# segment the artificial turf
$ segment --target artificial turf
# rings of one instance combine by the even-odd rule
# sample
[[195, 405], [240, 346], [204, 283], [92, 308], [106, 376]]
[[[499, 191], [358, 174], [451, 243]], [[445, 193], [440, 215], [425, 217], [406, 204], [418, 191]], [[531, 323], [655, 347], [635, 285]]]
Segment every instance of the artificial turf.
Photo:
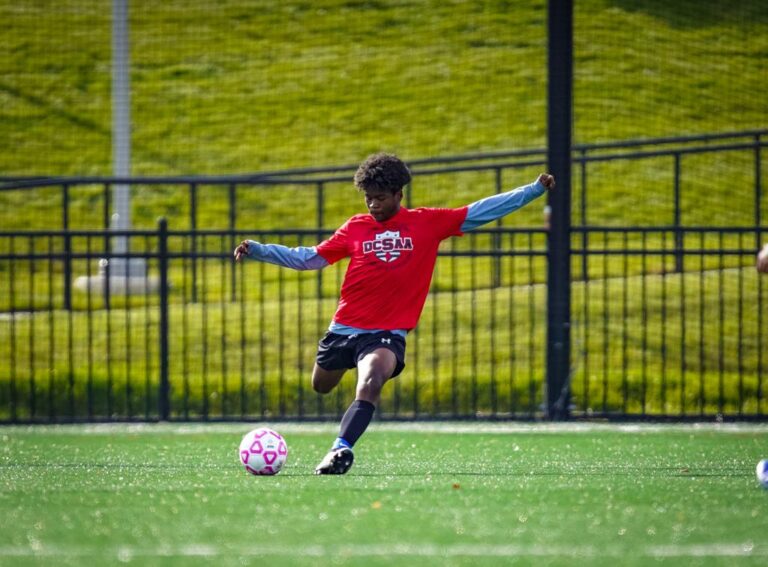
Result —
[[81, 565], [85, 564], [186, 565], [210, 564], [357, 565], [643, 565], [660, 563], [675, 565], [764, 565], [768, 557], [768, 492], [757, 485], [754, 465], [768, 454], [768, 425], [634, 425], [580, 424], [565, 426], [508, 423], [416, 424], [374, 423], [356, 447], [356, 464], [346, 476], [313, 476], [313, 469], [336, 433], [333, 425], [270, 424], [287, 438], [290, 451], [287, 465], [277, 477], [252, 477], [239, 465], [237, 450], [241, 435], [258, 424], [138, 425], [7, 427], [0, 430], [0, 565]]

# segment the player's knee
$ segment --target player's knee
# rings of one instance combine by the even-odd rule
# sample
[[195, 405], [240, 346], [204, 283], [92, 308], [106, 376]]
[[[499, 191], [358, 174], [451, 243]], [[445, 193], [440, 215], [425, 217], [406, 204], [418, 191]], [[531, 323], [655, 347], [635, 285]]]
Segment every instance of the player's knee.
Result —
[[317, 378], [313, 378], [312, 383], [312, 387], [315, 392], [321, 394], [327, 394], [331, 392], [334, 388], [334, 384], [330, 384], [327, 382]]
[[380, 396], [384, 384], [389, 377], [385, 377], [376, 375], [369, 375], [358, 382], [356, 395], [357, 394], [358, 398], [369, 400], [376, 399]]

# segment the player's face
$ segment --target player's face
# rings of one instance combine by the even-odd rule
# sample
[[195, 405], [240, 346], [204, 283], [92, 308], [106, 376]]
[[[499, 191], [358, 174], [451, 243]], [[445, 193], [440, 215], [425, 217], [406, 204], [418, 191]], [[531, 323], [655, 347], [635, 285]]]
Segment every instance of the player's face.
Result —
[[401, 190], [393, 194], [388, 191], [365, 191], [365, 199], [366, 205], [370, 213], [377, 222], [384, 222], [396, 214], [400, 207], [400, 202], [403, 195]]

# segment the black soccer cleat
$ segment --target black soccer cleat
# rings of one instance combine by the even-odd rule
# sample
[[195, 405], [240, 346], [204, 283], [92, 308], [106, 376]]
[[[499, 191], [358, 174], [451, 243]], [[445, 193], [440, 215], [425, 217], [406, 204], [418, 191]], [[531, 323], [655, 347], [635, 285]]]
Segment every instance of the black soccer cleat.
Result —
[[342, 448], [330, 451], [315, 469], [315, 475], [336, 474], [340, 475], [347, 473], [353, 464], [354, 458], [353, 452], [350, 448], [342, 447]]

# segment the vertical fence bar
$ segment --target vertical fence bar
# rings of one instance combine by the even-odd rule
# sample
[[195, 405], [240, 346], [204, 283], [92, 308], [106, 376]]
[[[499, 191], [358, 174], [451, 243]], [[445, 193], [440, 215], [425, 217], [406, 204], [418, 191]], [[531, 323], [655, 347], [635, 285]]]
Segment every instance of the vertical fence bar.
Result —
[[[104, 292], [103, 299], [105, 304], [105, 308], [109, 310], [111, 299], [111, 286], [112, 260], [110, 255], [111, 251], [110, 220], [110, 184], [105, 182], [103, 190], [104, 194], [103, 201], [102, 219], [104, 230], [104, 249], [106, 261], [104, 264]], [[114, 222], [114, 228], [120, 227], [121, 222]], [[126, 266], [128, 266], [128, 259], [119, 261], [124, 261]], [[90, 263], [91, 259], [89, 256], [88, 260]]]
[[[510, 392], [509, 407], [509, 411], [511, 418], [515, 416], [518, 410], [517, 378], [516, 352], [515, 343], [512, 339], [515, 335], [515, 330], [517, 321], [514, 292], [516, 287], [517, 279], [516, 273], [517, 261], [517, 255], [510, 256], [508, 298], [509, 306], [508, 327], [508, 331], [510, 339], [509, 374], [509, 386]], [[515, 234], [510, 235], [509, 250], [515, 250]], [[454, 305], [454, 317], [456, 316], [455, 311], [456, 307]]]
[[[126, 412], [128, 419], [133, 418], [133, 408], [132, 397], [133, 393], [131, 373], [132, 373], [132, 359], [133, 361], [132, 347], [131, 303], [127, 294], [125, 300], [124, 315], [125, 341], [124, 347], [125, 359], [124, 365], [125, 371], [124, 379]], [[124, 275], [124, 289], [129, 291], [130, 279], [130, 270], [126, 269]], [[144, 277], [144, 284], [146, 289], [148, 282], [148, 276], [145, 272]], [[132, 245], [128, 238], [126, 247], [129, 251]], [[145, 293], [145, 301], [149, 294]], [[146, 266], [146, 260], [145, 256], [143, 260]], [[130, 266], [130, 260], [126, 260]]]
[[602, 361], [602, 410], [604, 414], [608, 411], [608, 377], [609, 357], [610, 351], [609, 344], [609, 270], [608, 255], [607, 251], [608, 247], [608, 231], [603, 231], [603, 244], [602, 279], [602, 299], [603, 303], [602, 322], [602, 344], [603, 348]]
[[621, 357], [622, 363], [621, 367], [622, 379], [622, 410], [624, 414], [628, 413], [629, 401], [628, 351], [628, 303], [629, 299], [628, 280], [628, 235], [625, 231], [623, 234], [623, 248], [624, 252], [622, 260], [622, 295], [621, 299], [622, 307], [622, 324]]
[[641, 314], [642, 318], [641, 345], [641, 415], [645, 416], [646, 414], [648, 379], [647, 373], [648, 331], [648, 305], [647, 282], [646, 275], [648, 270], [647, 265], [647, 233], [644, 231], [641, 238], [642, 245], [641, 258]]
[[[451, 327], [451, 345], [457, 345], [459, 340], [458, 309], [458, 283], [457, 256], [451, 255], [451, 306], [452, 310]], [[459, 413], [459, 405], [458, 362], [459, 348], [452, 348], [451, 365], [452, 370], [451, 385], [452, 390], [451, 397], [451, 409], [453, 417], [458, 417]], [[456, 239], [451, 239], [451, 252], [456, 253], [457, 243]]]
[[55, 393], [55, 353], [56, 355], [55, 340], [56, 333], [54, 312], [55, 310], [55, 305], [53, 289], [54, 285], [53, 273], [54, 269], [54, 261], [53, 257], [54, 251], [53, 236], [49, 235], [48, 240], [48, 350], [48, 422], [55, 421], [56, 416]]
[[[706, 402], [705, 379], [705, 339], [704, 341], [705, 331], [704, 321], [705, 315], [705, 254], [702, 252], [699, 259], [699, 311], [698, 318], [699, 327], [698, 331], [699, 337], [699, 405], [699, 415], [703, 417], [705, 413]], [[703, 251], [705, 247], [705, 234], [703, 231], [699, 233], [699, 248]]]
[[[742, 417], [744, 410], [744, 311], [743, 307], [744, 293], [744, 270], [739, 257], [739, 266], [737, 280], [738, 297], [737, 304], [737, 362], [738, 384], [738, 415]], [[744, 245], [743, 241], [744, 237], [743, 233], [738, 234], [739, 249], [743, 249]]]
[[29, 353], [30, 387], [29, 410], [31, 419], [35, 418], [37, 409], [36, 390], [36, 369], [35, 360], [37, 353], [34, 342], [36, 313], [35, 304], [35, 257], [34, 238], [28, 237], [28, 255], [29, 261], [28, 269], [29, 283], [27, 292], [29, 303], [28, 309], [31, 314], [29, 322], [28, 347]]
[[675, 269], [677, 273], [682, 273], [684, 269], [683, 262], [683, 238], [681, 230], [681, 193], [680, 170], [680, 165], [681, 157], [679, 153], [674, 153], [674, 176], [673, 199], [674, 205], [673, 212], [673, 224], [675, 228], [675, 240], [676, 260]]
[[[208, 385], [209, 360], [208, 343], [208, 303], [207, 274], [208, 270], [203, 269], [201, 273], [201, 287], [202, 301], [200, 306], [201, 318], [201, 358], [202, 398], [202, 419], [206, 421], [209, 419], [209, 394]], [[204, 253], [208, 247], [207, 239], [204, 235], [201, 237], [202, 245], [201, 247]]]
[[[581, 157], [580, 172], [581, 181], [580, 210], [580, 221], [582, 227], [586, 227], [587, 223], [587, 173], [586, 148], [582, 148], [580, 152]], [[582, 277], [585, 282], [589, 280], [588, 271], [588, 257], [586, 253], [588, 246], [588, 241], [589, 233], [585, 229], [582, 233], [582, 246], [584, 253], [582, 256]]]
[[[278, 273], [278, 302], [279, 308], [277, 326], [277, 333], [279, 344], [278, 367], [278, 398], [279, 416], [284, 417], [286, 413], [286, 396], [285, 387], [286, 365], [285, 357], [286, 353], [286, 336], [285, 331], [286, 327], [285, 320], [286, 312], [285, 305], [286, 301], [285, 296], [285, 270], [279, 268]], [[281, 238], [281, 244], [283, 243]]]
[[723, 232], [719, 230], [718, 234], [720, 251], [718, 255], [719, 262], [718, 271], [718, 295], [719, 299], [718, 310], [718, 317], [719, 321], [718, 332], [718, 368], [719, 372], [718, 395], [718, 400], [717, 404], [718, 410], [718, 414], [722, 414], [724, 410], [725, 394], [725, 322], [724, 273], [725, 269], [724, 262], [724, 257], [722, 252], [723, 244]]
[[258, 327], [259, 331], [259, 359], [259, 406], [260, 416], [263, 420], [266, 414], [266, 358], [265, 354], [266, 346], [266, 329], [265, 296], [266, 292], [265, 283], [265, 264], [260, 262], [258, 266], [259, 274], [259, 323]]
[[[535, 350], [534, 346], [536, 343], [535, 336], [536, 328], [535, 295], [534, 286], [535, 276], [534, 255], [529, 253], [528, 258], [528, 273], [527, 277], [528, 285], [528, 323], [529, 327], [528, 352], [528, 395], [529, 399], [528, 410], [528, 417], [534, 417], [536, 410], [536, 386], [535, 381], [534, 362]], [[528, 241], [527, 250], [530, 252], [533, 250], [533, 233], [528, 233]]]
[[[237, 209], [236, 184], [230, 183], [228, 187], [229, 217], [229, 229], [233, 235], [236, 228], [236, 215]], [[234, 303], [236, 300], [236, 267], [234, 262], [229, 262], [230, 270], [230, 301]], [[226, 246], [224, 246], [226, 252]]]
[[582, 386], [583, 392], [583, 410], [586, 414], [590, 407], [590, 385], [589, 381], [590, 375], [589, 342], [590, 316], [590, 284], [589, 280], [586, 276], [586, 264], [588, 261], [586, 245], [587, 237], [586, 235], [587, 231], [582, 223], [582, 268], [584, 276], [582, 287], [582, 303], [581, 339], [582, 343], [579, 348], [580, 354], [582, 360], [583, 382]]
[[168, 252], [168, 230], [166, 218], [160, 218], [158, 225], [158, 258], [159, 280], [159, 327], [158, 331], [159, 365], [160, 373], [159, 377], [158, 408], [160, 420], [167, 421], [170, 417], [170, 393], [169, 370], [169, 286], [168, 269], [169, 265]]
[[222, 259], [220, 260], [221, 274], [221, 288], [219, 305], [221, 317], [220, 350], [221, 392], [221, 417], [228, 417], [229, 399], [227, 379], [228, 370], [227, 359], [227, 331], [228, 327], [226, 297], [226, 274], [229, 268], [232, 275], [234, 276], [234, 262], [228, 261], [230, 256], [223, 254], [227, 238], [222, 235], [219, 241], [220, 250], [222, 253]]
[[[67, 363], [68, 367], [67, 378], [67, 386], [68, 414], [70, 417], [75, 415], [75, 384], [74, 361], [74, 328], [73, 311], [70, 307], [67, 311]], [[69, 234], [67, 231], [67, 238], [69, 238]]]
[[665, 230], [662, 234], [662, 240], [661, 244], [662, 254], [661, 287], [661, 325], [660, 350], [662, 354], [661, 359], [661, 409], [662, 413], [666, 412], [667, 404], [667, 350], [666, 346], [667, 336], [667, 260], [667, 233]]
[[754, 175], [755, 179], [754, 196], [754, 223], [756, 228], [755, 239], [755, 249], [761, 248], [760, 232], [759, 228], [762, 220], [761, 209], [762, 188], [761, 185], [761, 146], [760, 148], [761, 137], [760, 133], [755, 135], [754, 162]]
[[[680, 354], [680, 415], [684, 416], [687, 414], [686, 403], [687, 381], [687, 354], [686, 341], [687, 337], [686, 314], [686, 283], [685, 273], [682, 269], [682, 262], [679, 262], [677, 267], [679, 275], [680, 327], [680, 340], [679, 344]], [[681, 247], [677, 245], [677, 254], [681, 255]], [[676, 231], [679, 238], [681, 233], [679, 226]]]
[[191, 268], [191, 303], [197, 303], [197, 214], [197, 184], [193, 182], [189, 184], [190, 222], [191, 239], [190, 244]]
[[[93, 333], [93, 302], [92, 295], [94, 290], [90, 283], [87, 289], [86, 309], [87, 333], [87, 366], [88, 372], [87, 379], [86, 394], [87, 416], [90, 421], [94, 416], [94, 386]], [[93, 282], [91, 268], [92, 264], [91, 259], [92, 250], [91, 243], [91, 236], [86, 236], [86, 271], [89, 282]]]
[[[111, 206], [110, 197], [110, 183], [104, 183], [103, 188], [102, 211], [102, 224], [104, 231], [109, 230], [111, 224], [110, 219], [111, 218], [110, 211], [110, 204]], [[115, 227], [120, 226], [116, 222]]]
[[[106, 411], [107, 419], [111, 419], [112, 414], [113, 394], [113, 372], [112, 363], [113, 357], [112, 346], [113, 342], [111, 301], [110, 297], [111, 293], [111, 282], [112, 278], [111, 274], [115, 273], [117, 278], [117, 270], [111, 272], [109, 262], [106, 270], [105, 285], [106, 292], [105, 298], [106, 336], [106, 347], [105, 351], [106, 357], [106, 370], [107, 378], [106, 401]], [[128, 257], [123, 260], [127, 273]], [[126, 241], [126, 250], [129, 249], [127, 242], [127, 236], [122, 236]], [[91, 312], [88, 316], [92, 316]]]
[[[497, 283], [489, 290], [490, 298], [490, 335], [489, 339], [490, 345], [490, 387], [491, 415], [496, 416], [498, 410], [497, 397], [496, 368], [495, 359], [496, 361], [496, 337], [497, 333], [496, 328], [496, 296], [499, 283]], [[495, 258], [498, 269], [501, 256], [498, 252], [499, 247], [497, 243], [495, 250]], [[498, 239], [500, 235], [497, 231], [493, 236]]]
[[62, 186], [62, 228], [65, 232], [64, 237], [63, 284], [63, 306], [65, 310], [71, 310], [72, 306], [72, 250], [71, 237], [69, 233], [69, 184], [65, 183]]
[[188, 256], [181, 261], [182, 265], [182, 304], [181, 308], [182, 326], [181, 334], [182, 348], [182, 374], [183, 372], [182, 399], [183, 405], [182, 410], [182, 414], [185, 420], [189, 419], [190, 384], [189, 377], [190, 369], [189, 358], [190, 354], [189, 343], [189, 278], [189, 267], [190, 261], [194, 261], [189, 250], [190, 243], [194, 237], [190, 234], [183, 241], [182, 249]]
[[239, 276], [240, 302], [239, 300], [240, 328], [240, 418], [245, 419], [248, 407], [247, 389], [246, 391], [247, 355], [248, 342], [246, 339], [246, 331], [249, 327], [246, 315], [245, 273], [242, 265], [238, 269]]
[[16, 338], [16, 291], [15, 284], [16, 280], [15, 267], [15, 238], [12, 234], [9, 239], [9, 257], [8, 282], [9, 300], [10, 330], [10, 339], [9, 343], [10, 353], [9, 359], [10, 365], [10, 416], [12, 424], [18, 421], [17, 375]]
[[[153, 391], [152, 380], [152, 361], [155, 360], [152, 351], [152, 343], [151, 339], [152, 331], [152, 318], [150, 305], [151, 301], [145, 300], [148, 293], [148, 284], [145, 288], [145, 296], [143, 316], [144, 324], [144, 395], [144, 419], [148, 421], [153, 411], [151, 391]], [[145, 236], [144, 240], [145, 246], [145, 250], [149, 250], [149, 236]], [[155, 403], [159, 404], [159, 396]]]

